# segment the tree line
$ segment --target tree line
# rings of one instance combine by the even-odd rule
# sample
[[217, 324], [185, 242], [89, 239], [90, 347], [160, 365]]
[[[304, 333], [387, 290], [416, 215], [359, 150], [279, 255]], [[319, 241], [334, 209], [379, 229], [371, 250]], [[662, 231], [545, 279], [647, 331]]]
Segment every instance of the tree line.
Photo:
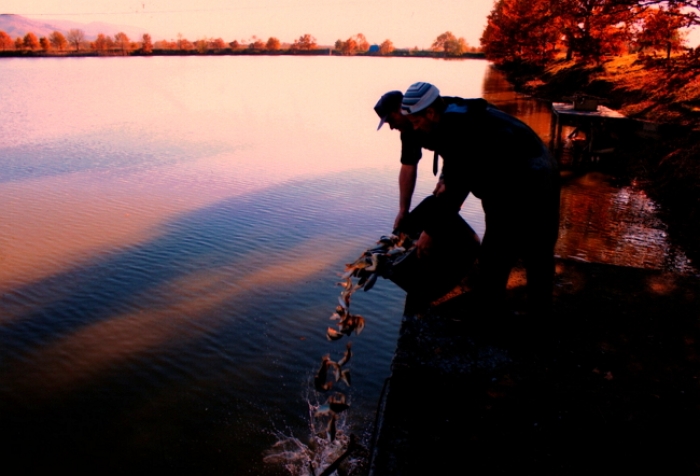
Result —
[[575, 59], [584, 62], [600, 62], [604, 57], [619, 55], [624, 53], [653, 54], [661, 51], [669, 59], [674, 52], [686, 51], [682, 28], [700, 24], [700, 0], [497, 0], [488, 18], [488, 22], [481, 38], [481, 45], [487, 58], [497, 64], [506, 65], [525, 64], [544, 67], [555, 58], [563, 56], [568, 60]]
[[[253, 36], [249, 42], [240, 42], [236, 40], [227, 43], [221, 38], [207, 38], [191, 41], [179, 33], [177, 39], [153, 41], [149, 34], [145, 34], [139, 39], [133, 42], [123, 31], [111, 36], [100, 33], [95, 40], [87, 41], [84, 32], [79, 29], [72, 29], [65, 35], [57, 30], [45, 37], [38, 37], [32, 32], [14, 39], [8, 34], [0, 29], [0, 52], [11, 52], [23, 54], [58, 54], [139, 55], [162, 54], [260, 53], [310, 53], [321, 49], [311, 34], [304, 34], [290, 43], [283, 44], [278, 38], [270, 37], [266, 40]], [[420, 50], [416, 47], [411, 49], [396, 49], [389, 38], [378, 45], [371, 45], [361, 32], [345, 40], [338, 39], [328, 53], [343, 55], [402, 55], [411, 54], [453, 57], [458, 57], [479, 52], [478, 48], [470, 47], [465, 40], [447, 31], [437, 37], [428, 51]]]

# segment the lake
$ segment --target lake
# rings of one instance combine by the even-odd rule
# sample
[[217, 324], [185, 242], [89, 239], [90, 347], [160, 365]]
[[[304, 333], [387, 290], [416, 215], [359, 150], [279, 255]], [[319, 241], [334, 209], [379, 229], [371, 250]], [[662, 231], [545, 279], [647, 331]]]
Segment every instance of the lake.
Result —
[[[484, 97], [524, 119], [548, 140], [549, 105], [516, 95], [486, 61], [417, 58], [224, 56], [218, 57], [50, 58], [1, 60], [0, 119], [0, 397], [0, 424], [8, 441], [0, 452], [6, 464], [27, 469], [64, 468], [82, 473], [290, 474], [281, 462], [262, 462], [275, 442], [293, 437], [305, 445], [310, 439], [310, 408], [320, 403], [311, 383], [323, 354], [341, 355], [347, 341], [329, 342], [324, 335], [341, 289], [336, 284], [345, 266], [391, 230], [398, 205], [399, 136], [387, 127], [378, 132], [373, 106], [382, 93], [424, 80], [436, 84], [444, 95]], [[351, 406], [340, 421], [343, 435], [354, 433], [367, 445], [398, 335], [406, 293], [392, 283], [381, 279], [371, 291], [354, 294], [351, 307], [368, 321], [362, 335], [353, 336], [352, 386], [347, 392]], [[597, 255], [571, 226], [563, 230], [559, 256], [593, 260], [631, 254], [627, 247], [615, 256], [620, 229]], [[672, 266], [685, 260], [658, 232], [659, 224], [648, 234], [655, 245], [640, 266]], [[595, 200], [595, 206], [627, 201], [638, 207], [645, 198], [638, 190], [610, 188]], [[480, 235], [484, 223], [479, 201], [470, 197], [461, 213]], [[429, 194], [435, 183], [429, 159], [420, 164], [416, 198]], [[578, 204], [574, 196], [564, 202], [565, 212]], [[599, 233], [606, 225], [594, 220]]]

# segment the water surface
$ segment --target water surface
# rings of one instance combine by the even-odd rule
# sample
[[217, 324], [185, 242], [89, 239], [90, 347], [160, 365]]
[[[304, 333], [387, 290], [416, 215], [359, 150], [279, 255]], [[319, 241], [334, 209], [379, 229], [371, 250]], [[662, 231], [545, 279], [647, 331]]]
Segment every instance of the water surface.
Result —
[[[422, 80], [438, 84], [443, 94], [469, 97], [484, 96], [527, 121], [547, 140], [549, 105], [517, 96], [484, 60], [450, 61], [410, 58], [270, 57], [156, 57], [3, 59], [0, 63], [3, 85], [0, 94], [0, 316], [0, 423], [12, 440], [2, 451], [5, 461], [23, 461], [24, 465], [120, 474], [144, 470], [210, 474], [286, 474], [282, 466], [262, 464], [263, 454], [283, 435], [308, 438], [309, 402], [315, 403], [309, 382], [324, 353], [340, 354], [344, 343], [329, 343], [324, 336], [340, 290], [335, 284], [344, 265], [390, 230], [397, 208], [399, 140], [396, 131], [376, 131], [378, 119], [371, 108], [382, 93]], [[367, 438], [396, 343], [405, 293], [388, 281], [380, 281], [371, 291], [353, 296], [353, 310], [368, 319], [365, 331], [353, 339], [351, 409], [343, 419], [343, 431]], [[565, 216], [581, 216], [582, 203], [588, 203], [592, 226], [581, 234], [564, 225], [558, 255], [593, 260], [638, 256], [633, 239], [620, 246], [620, 237], [632, 235], [606, 225], [621, 215], [603, 217], [596, 209], [610, 202], [637, 207], [649, 202], [637, 191], [612, 187], [594, 196], [564, 193], [563, 208]], [[634, 236], [652, 237], [643, 259], [621, 265], [671, 268], [686, 259], [660, 235], [635, 228]], [[483, 217], [478, 200], [469, 197], [461, 213], [482, 235]], [[421, 163], [416, 197], [427, 195], [435, 183], [429, 159]]]

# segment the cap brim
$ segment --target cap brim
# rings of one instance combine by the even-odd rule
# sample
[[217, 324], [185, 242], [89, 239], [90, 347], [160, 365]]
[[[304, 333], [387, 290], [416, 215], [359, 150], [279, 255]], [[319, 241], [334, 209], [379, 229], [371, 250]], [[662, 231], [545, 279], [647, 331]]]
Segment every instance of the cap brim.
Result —
[[387, 121], [383, 118], [382, 118], [379, 123], [378, 128], [377, 126], [377, 131], [380, 130], [385, 123]]

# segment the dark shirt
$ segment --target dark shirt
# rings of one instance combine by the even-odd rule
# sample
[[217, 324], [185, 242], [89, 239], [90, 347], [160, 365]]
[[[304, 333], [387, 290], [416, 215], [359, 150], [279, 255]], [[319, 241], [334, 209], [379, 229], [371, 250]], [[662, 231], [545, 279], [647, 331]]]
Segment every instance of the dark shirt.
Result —
[[402, 163], [415, 164], [420, 160], [420, 147], [436, 151], [444, 160], [443, 170], [445, 185], [463, 199], [470, 192], [479, 198], [503, 194], [527, 183], [533, 174], [543, 173], [548, 174], [557, 167], [550, 158], [542, 141], [531, 128], [518, 119], [500, 110], [482, 99], [450, 98], [439, 122], [432, 132], [411, 131], [402, 133]]

